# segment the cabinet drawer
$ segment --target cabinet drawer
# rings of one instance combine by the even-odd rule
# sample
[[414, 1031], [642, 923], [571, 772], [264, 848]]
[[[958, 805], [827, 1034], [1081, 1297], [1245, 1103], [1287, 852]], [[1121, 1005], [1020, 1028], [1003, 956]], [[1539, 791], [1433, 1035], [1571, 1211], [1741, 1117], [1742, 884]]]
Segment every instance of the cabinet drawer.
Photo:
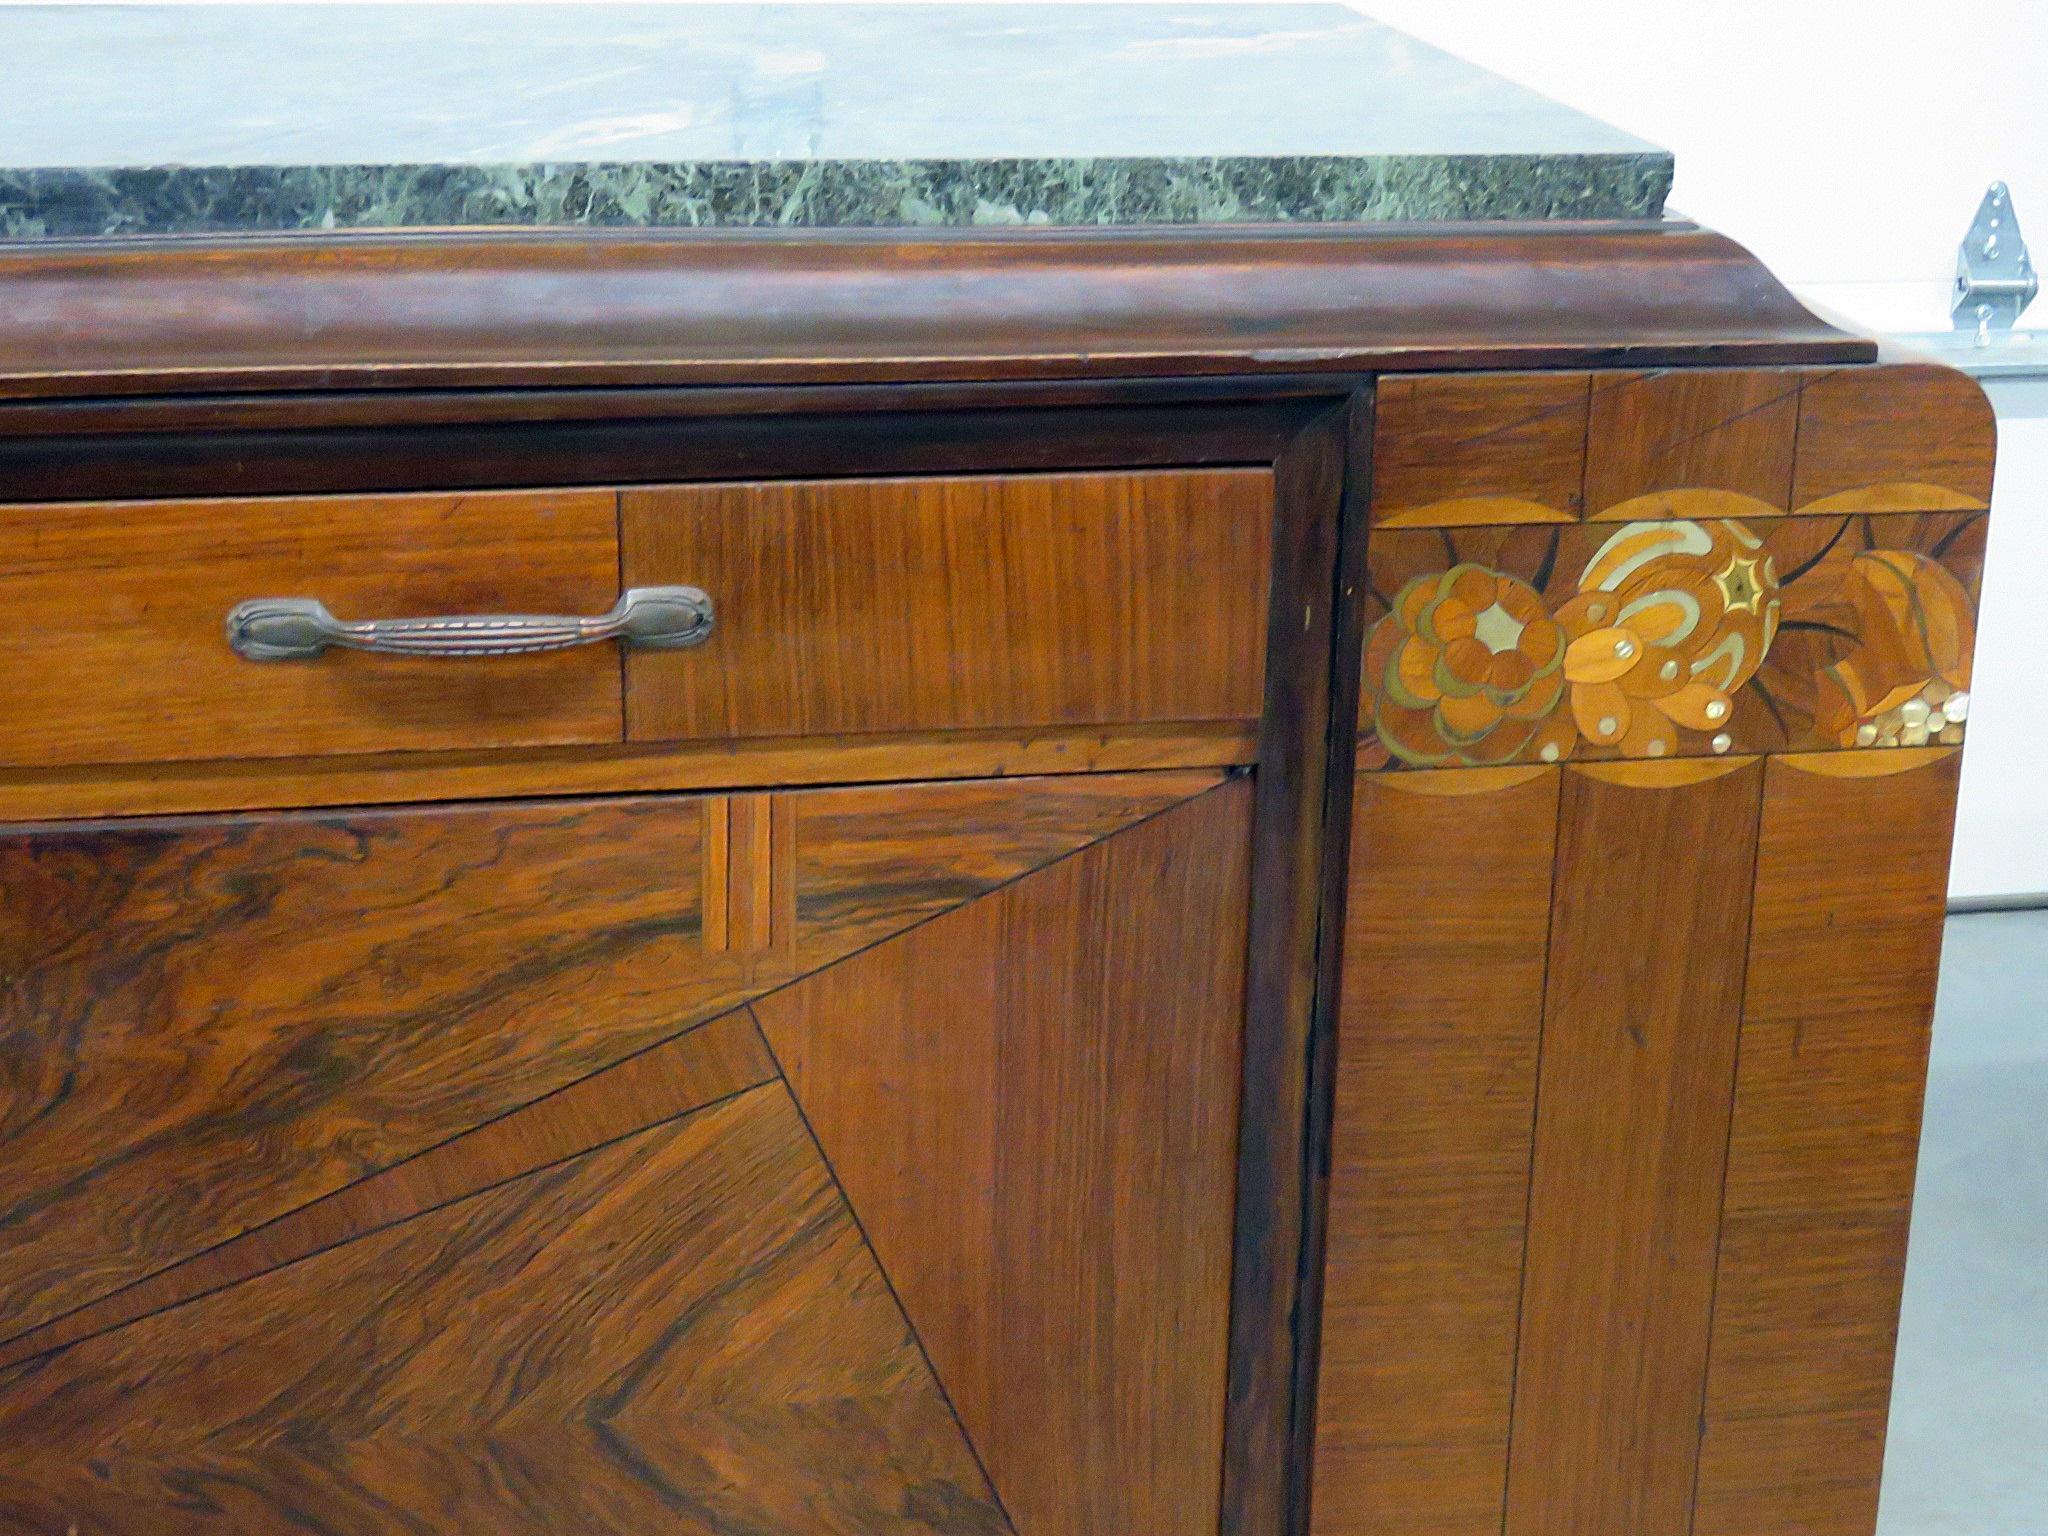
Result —
[[618, 596], [617, 495], [611, 491], [563, 491], [0, 507], [0, 764], [40, 766], [618, 741], [620, 734], [618, 658], [611, 645], [514, 658], [458, 661], [330, 651], [314, 660], [259, 665], [234, 654], [223, 635], [227, 612], [246, 598], [315, 598], [344, 620], [459, 613], [604, 613]]
[[1261, 711], [1273, 498], [1268, 470], [1223, 470], [707, 485], [629, 490], [622, 495], [623, 568], [627, 585], [691, 584], [712, 594], [719, 628], [709, 643], [688, 652], [636, 653], [627, 658], [627, 734], [648, 740], [1151, 722], [1255, 720]]

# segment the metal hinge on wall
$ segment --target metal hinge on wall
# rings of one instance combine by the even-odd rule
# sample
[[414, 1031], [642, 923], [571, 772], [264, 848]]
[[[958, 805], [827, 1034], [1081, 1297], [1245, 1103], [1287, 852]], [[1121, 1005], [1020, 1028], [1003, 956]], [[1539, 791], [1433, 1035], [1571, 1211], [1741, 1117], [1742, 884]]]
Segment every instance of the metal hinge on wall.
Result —
[[1954, 330], [1976, 332], [1979, 346], [1989, 344], [1991, 330], [2010, 330], [2039, 290], [2040, 282], [2013, 209], [2009, 190], [2002, 180], [1990, 185], [1959, 248], [1951, 313]]
[[1950, 290], [1951, 330], [1894, 333], [1894, 341], [1975, 377], [1986, 387], [2000, 416], [2048, 416], [2048, 330], [2016, 325], [2041, 287], [2039, 274], [2024, 241], [2009, 188], [2002, 180], [1989, 186], [1958, 249], [1955, 278]]

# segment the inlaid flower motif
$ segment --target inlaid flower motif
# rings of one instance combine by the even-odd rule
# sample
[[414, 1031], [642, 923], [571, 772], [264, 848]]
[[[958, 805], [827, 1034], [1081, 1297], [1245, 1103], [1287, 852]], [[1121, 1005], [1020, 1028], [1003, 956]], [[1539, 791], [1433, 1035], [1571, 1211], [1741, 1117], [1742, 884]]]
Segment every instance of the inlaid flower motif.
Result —
[[1565, 638], [1534, 587], [1515, 577], [1472, 563], [1409, 580], [1368, 637], [1364, 675], [1380, 739], [1394, 755], [1413, 765], [1499, 763], [1545, 751], [1555, 741], [1569, 736], [1569, 726], [1555, 716], [1564, 686]]
[[[1734, 693], [1755, 674], [1775, 637], [1780, 615], [1777, 574], [1760, 541], [1739, 523], [1670, 520], [1625, 524], [1604, 542], [1583, 571], [1577, 592], [1554, 615], [1567, 640], [1562, 672], [1569, 686], [1569, 720], [1589, 742], [1632, 756], [1658, 757], [1677, 752], [1681, 727], [1711, 734], [1714, 750], [1728, 751]], [[1540, 755], [1551, 761], [1571, 750], [1569, 739], [1544, 744]]]
[[1968, 593], [1954, 575], [1930, 558], [1910, 551], [1874, 550], [1856, 556], [1842, 582], [1842, 598], [1855, 611], [1858, 645], [1839, 660], [1820, 670], [1815, 725], [1843, 746], [1886, 746], [1960, 743], [1968, 708], [1974, 625]]

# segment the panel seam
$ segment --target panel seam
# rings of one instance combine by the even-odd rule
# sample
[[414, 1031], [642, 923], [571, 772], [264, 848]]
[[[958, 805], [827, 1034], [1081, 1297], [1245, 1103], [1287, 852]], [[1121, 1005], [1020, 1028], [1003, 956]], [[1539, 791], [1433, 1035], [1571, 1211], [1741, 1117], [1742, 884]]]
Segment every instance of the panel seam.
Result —
[[776, 1075], [770, 1080], [781, 1083], [832, 1184], [840, 1202], [884, 1286], [932, 1382], [1007, 1529], [1015, 1536], [1018, 1528], [931, 1355], [879, 1251], [875, 1245], [822, 1140], [811, 1121], [801, 1097], [751, 1003], [743, 1006], [760, 1044], [766, 1050]]
[[[491, 1125], [543, 1103], [654, 1050], [675, 1043], [690, 1034], [755, 1003], [880, 946], [918, 930], [971, 902], [994, 894], [1042, 870], [1049, 869], [1119, 835], [1222, 789], [1244, 775], [1241, 770], [1217, 770], [1218, 781], [1135, 819], [1112, 828], [1046, 862], [1023, 871], [974, 894], [962, 902], [927, 915], [836, 958], [816, 970], [791, 977], [709, 1017], [693, 1022], [681, 1030], [653, 1041], [590, 1072], [562, 1084], [535, 1099], [509, 1107], [453, 1134], [280, 1213], [256, 1225], [218, 1240], [40, 1322], [29, 1328], [0, 1338], [0, 1349], [90, 1307], [119, 1296], [139, 1285], [216, 1252], [254, 1232], [265, 1230], [288, 1218], [391, 1171], [426, 1156]], [[701, 799], [698, 794], [646, 798]], [[1137, 770], [1141, 773], [1152, 772], [1170, 773], [1201, 770]], [[918, 781], [930, 784], [954, 781]], [[129, 1323], [142, 1320], [140, 1315]]]

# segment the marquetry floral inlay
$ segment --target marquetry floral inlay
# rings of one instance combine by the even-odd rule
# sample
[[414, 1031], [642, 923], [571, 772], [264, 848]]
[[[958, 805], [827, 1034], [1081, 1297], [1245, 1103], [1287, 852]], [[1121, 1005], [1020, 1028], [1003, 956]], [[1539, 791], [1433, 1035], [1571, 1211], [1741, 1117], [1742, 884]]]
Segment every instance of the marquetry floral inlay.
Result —
[[1378, 696], [1380, 729], [1390, 746], [1407, 761], [1424, 762], [1459, 756], [1478, 761], [1501, 761], [1514, 756], [1540, 732], [1559, 728], [1552, 718], [1564, 690], [1566, 649], [1563, 633], [1532, 586], [1516, 578], [1472, 563], [1410, 580], [1372, 634], [1367, 665]]
[[[1818, 745], [1871, 746], [1958, 742], [1967, 708], [1972, 626], [1970, 588], [1941, 562], [1965, 526], [1929, 527], [1924, 519], [1861, 519], [1818, 528], [1768, 521], [1666, 519], [1568, 530], [1498, 529], [1378, 534], [1372, 562], [1376, 600], [1386, 609], [1367, 638], [1364, 679], [1370, 727], [1389, 754], [1413, 765], [1555, 762], [1576, 755], [1657, 757]], [[1936, 552], [1878, 546], [1879, 522], [1896, 535], [1929, 540]], [[1862, 551], [1848, 538], [1853, 524], [1862, 529]], [[1434, 550], [1435, 568], [1415, 558]]]
[[1936, 561], [1914, 552], [1879, 550], [1855, 558], [1843, 583], [1843, 598], [1856, 612], [1861, 643], [1843, 658], [1821, 670], [1816, 723], [1842, 746], [1959, 744], [1968, 710], [1974, 619], [1968, 591]]

